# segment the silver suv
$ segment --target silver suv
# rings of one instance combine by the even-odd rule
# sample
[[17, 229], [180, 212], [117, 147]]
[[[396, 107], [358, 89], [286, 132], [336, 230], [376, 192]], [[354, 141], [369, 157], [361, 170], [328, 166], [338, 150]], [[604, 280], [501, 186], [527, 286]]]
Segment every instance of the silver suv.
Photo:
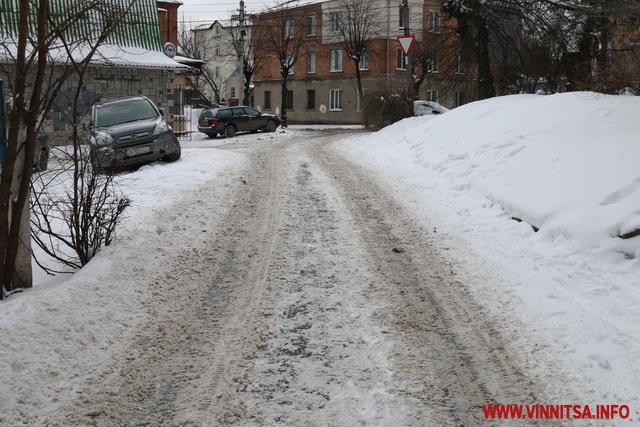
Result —
[[150, 100], [143, 96], [136, 96], [99, 103], [93, 106], [92, 110], [90, 127], [91, 137], [91, 155], [97, 166], [103, 169], [110, 169], [127, 166], [140, 165], [158, 160], [175, 161], [180, 158], [181, 150], [179, 142], [165, 121], [164, 112], [160, 109]]

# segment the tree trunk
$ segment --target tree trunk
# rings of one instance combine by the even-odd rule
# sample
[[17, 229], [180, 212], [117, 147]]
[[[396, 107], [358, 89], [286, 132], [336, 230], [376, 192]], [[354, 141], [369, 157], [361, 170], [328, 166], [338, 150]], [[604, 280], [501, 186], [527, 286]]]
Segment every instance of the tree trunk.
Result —
[[248, 72], [246, 67], [244, 70], [244, 76], [243, 99], [243, 105], [249, 105], [250, 91], [250, 87], [252, 75], [253, 73], [249, 71]]
[[360, 66], [360, 59], [356, 59], [354, 60], [356, 75], [357, 85], [358, 97], [359, 101], [358, 105], [360, 105], [360, 101], [361, 102], [364, 95], [362, 87], [361, 77]]
[[288, 73], [282, 75], [281, 88], [281, 117], [282, 127], [287, 127], [287, 99], [288, 89], [287, 82], [288, 84], [287, 78]]
[[18, 52], [15, 63], [16, 76], [13, 88], [13, 105], [9, 115], [9, 130], [6, 162], [0, 181], [0, 237], [2, 270], [0, 288], [0, 299], [4, 296], [5, 290], [9, 291], [32, 285], [31, 268], [29, 211], [30, 182], [41, 103], [42, 90], [45, 76], [48, 46], [46, 42], [48, 0], [39, 0], [37, 7], [37, 37], [34, 42], [37, 53], [36, 69], [31, 86], [30, 102], [26, 102], [28, 84], [27, 80], [33, 65], [26, 57], [26, 46], [29, 33], [29, 16], [33, 7], [28, 0], [19, 0]]
[[493, 79], [491, 67], [489, 47], [489, 30], [484, 20], [479, 20], [476, 22], [477, 28], [477, 49], [478, 79], [478, 99], [485, 99], [495, 97], [496, 94]]
[[14, 288], [29, 288], [33, 286], [32, 276], [31, 249], [31, 233], [30, 212], [28, 208], [23, 208], [22, 212], [19, 233], [19, 244], [16, 258], [15, 269], [12, 283]]

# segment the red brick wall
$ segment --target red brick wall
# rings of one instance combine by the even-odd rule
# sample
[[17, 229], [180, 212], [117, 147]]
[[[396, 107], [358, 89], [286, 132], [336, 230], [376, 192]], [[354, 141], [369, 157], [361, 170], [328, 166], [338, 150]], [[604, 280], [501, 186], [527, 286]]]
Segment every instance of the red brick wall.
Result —
[[177, 46], [178, 42], [178, 14], [177, 12], [180, 4], [176, 3], [170, 3], [159, 1], [157, 3], [158, 9], [164, 9], [168, 11], [166, 12], [158, 10], [161, 31], [162, 35], [163, 43], [170, 42]]

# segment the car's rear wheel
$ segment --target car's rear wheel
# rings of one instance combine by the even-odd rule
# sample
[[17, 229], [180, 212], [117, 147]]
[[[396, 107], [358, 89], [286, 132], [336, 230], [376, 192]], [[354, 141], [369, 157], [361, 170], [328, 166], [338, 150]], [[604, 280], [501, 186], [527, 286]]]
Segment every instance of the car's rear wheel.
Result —
[[266, 128], [268, 132], [273, 132], [276, 130], [277, 126], [276, 122], [274, 120], [270, 120], [267, 124]]
[[224, 133], [226, 137], [230, 138], [236, 135], [236, 129], [235, 127], [230, 125], [225, 128]]

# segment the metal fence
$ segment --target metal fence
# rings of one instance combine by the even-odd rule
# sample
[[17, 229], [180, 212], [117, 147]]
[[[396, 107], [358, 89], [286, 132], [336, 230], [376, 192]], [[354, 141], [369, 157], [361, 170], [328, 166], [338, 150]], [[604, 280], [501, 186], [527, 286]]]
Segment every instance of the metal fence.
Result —
[[[177, 114], [173, 115], [173, 120], [172, 127], [175, 135], [181, 140], [191, 140], [192, 134], [194, 132], [192, 120], [193, 107], [189, 105], [183, 105], [181, 114]], [[195, 131], [197, 131], [197, 123], [196, 127]]]

